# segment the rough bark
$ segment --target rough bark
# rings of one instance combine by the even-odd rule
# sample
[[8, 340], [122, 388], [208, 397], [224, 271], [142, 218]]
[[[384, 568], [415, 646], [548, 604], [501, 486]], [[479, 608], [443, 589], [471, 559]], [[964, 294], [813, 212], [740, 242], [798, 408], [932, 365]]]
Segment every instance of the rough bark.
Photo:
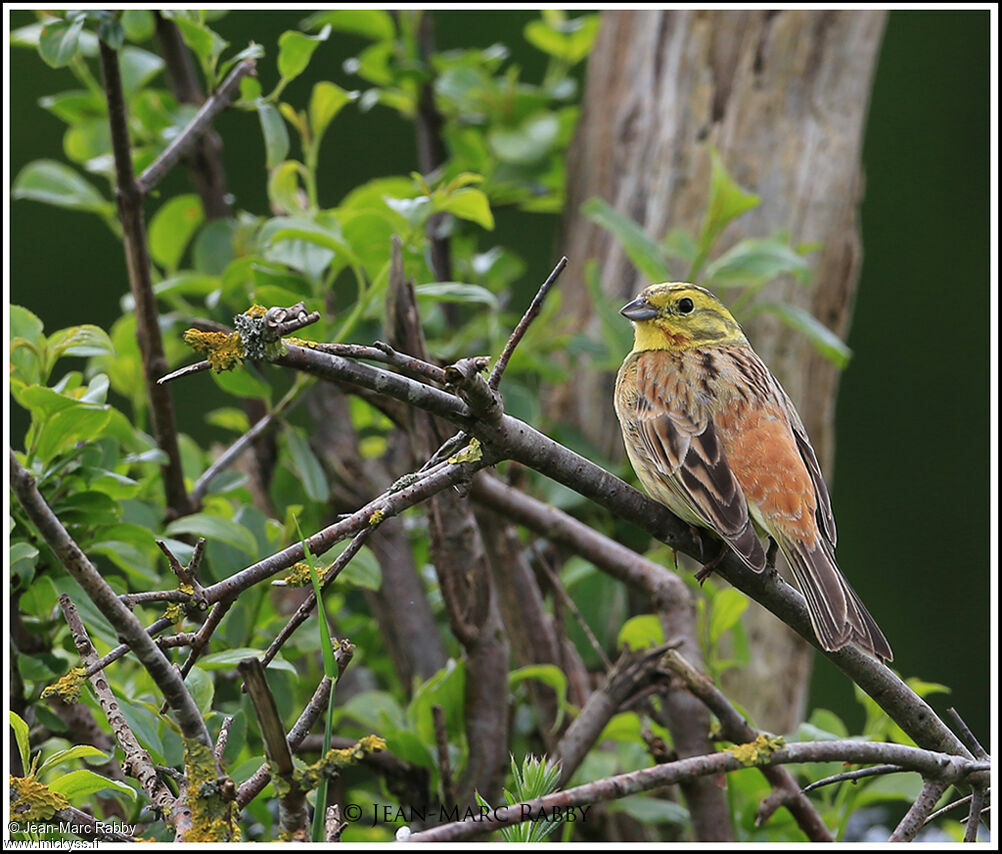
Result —
[[[627, 300], [646, 284], [608, 233], [581, 216], [580, 205], [592, 196], [600, 196], [659, 240], [673, 227], [697, 232], [706, 205], [710, 163], [707, 145], [714, 145], [737, 182], [761, 197], [761, 206], [738, 219], [722, 234], [715, 255], [743, 238], [787, 228], [794, 244], [819, 241], [824, 248], [810, 257], [814, 272], [807, 289], [786, 278], [767, 286], [766, 297], [804, 307], [842, 337], [848, 330], [861, 258], [856, 217], [863, 186], [860, 156], [866, 110], [885, 18], [882, 11], [643, 11], [605, 11], [597, 44], [589, 62], [583, 117], [571, 152], [563, 248], [571, 263], [564, 279], [564, 305], [578, 328], [597, 332], [597, 322], [585, 289], [583, 269], [588, 259], [596, 258], [603, 292]], [[808, 646], [754, 605], [745, 615], [753, 659], [724, 689], [749, 710], [758, 724], [778, 732], [791, 729], [803, 713], [810, 658]], [[824, 468], [830, 474], [833, 455], [833, 412], [839, 372], [806, 341], [767, 315], [757, 315], [745, 325], [750, 340], [796, 402]], [[622, 455], [621, 441], [611, 405], [613, 376], [580, 370], [573, 381], [549, 394], [550, 413], [573, 421], [607, 454]]]

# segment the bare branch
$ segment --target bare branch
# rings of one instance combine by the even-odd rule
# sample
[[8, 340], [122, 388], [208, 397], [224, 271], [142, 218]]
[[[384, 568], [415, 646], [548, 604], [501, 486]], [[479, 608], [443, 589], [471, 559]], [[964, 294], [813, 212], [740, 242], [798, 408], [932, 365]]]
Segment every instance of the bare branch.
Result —
[[934, 778], [926, 780], [918, 797], [889, 838], [888, 842], [909, 842], [913, 841], [940, 799], [951, 783], [947, 780]]
[[66, 594], [60, 594], [59, 603], [71, 633], [82, 662], [93, 673], [89, 677], [93, 689], [117, 742], [124, 752], [124, 769], [126, 773], [138, 780], [154, 808], [163, 816], [168, 816], [175, 799], [172, 793], [159, 779], [151, 756], [139, 743], [121, 711], [119, 703], [102, 671], [96, 667], [98, 656], [74, 604]]
[[169, 662], [134, 614], [127, 608], [69, 535], [37, 489], [34, 477], [22, 466], [14, 453], [10, 451], [10, 485], [26, 513], [60, 561], [115, 629], [119, 636], [136, 655], [163, 693], [175, 714], [183, 736], [212, 749], [212, 741], [198, 708], [178, 672]]
[[451, 765], [448, 750], [448, 737], [444, 708], [438, 704], [433, 704], [431, 708], [435, 734], [436, 750], [444, 801], [447, 807], [453, 805], [456, 801]]
[[[514, 459], [552, 478], [640, 526], [667, 545], [694, 556], [702, 553], [691, 529], [664, 506], [639, 493], [614, 476], [517, 419], [506, 415], [495, 425], [477, 421], [468, 405], [447, 393], [367, 365], [289, 345], [288, 353], [274, 362], [332, 380], [347, 382], [386, 394], [444, 418], [474, 436], [499, 459]], [[968, 749], [945, 725], [926, 702], [917, 696], [896, 674], [853, 644], [833, 653], [821, 651], [865, 691], [918, 743], [927, 748], [970, 756]], [[813, 645], [818, 646], [802, 596], [775, 573], [754, 573], [731, 553], [720, 564], [715, 571], [748, 596], [763, 605]]]
[[220, 728], [214, 748], [214, 754], [217, 762], [221, 762], [227, 745], [234, 718], [234, 715], [226, 715]]
[[972, 752], [976, 758], [988, 760], [990, 756], [964, 721], [954, 707], [947, 708], [947, 713], [954, 723], [956, 731], [963, 742]]
[[[312, 588], [295, 613], [271, 643], [261, 659], [263, 666], [268, 665], [295, 630], [307, 620], [317, 605], [316, 593]], [[368, 527], [358, 532], [347, 547], [324, 573], [320, 582], [321, 592], [325, 591], [359, 551], [365, 543], [374, 528]]]
[[[717, 718], [724, 738], [736, 744], [743, 744], [755, 741], [760, 735], [744, 718], [723, 694], [716, 688], [708, 677], [701, 673], [676, 650], [669, 650], [662, 659], [662, 663], [679, 676], [691, 692], [702, 701]], [[775, 809], [781, 805], [787, 808], [801, 829], [811, 841], [824, 842], [835, 841], [821, 817], [787, 770], [781, 767], [763, 767], [762, 773], [773, 787], [777, 797], [772, 798], [757, 815], [756, 825], [762, 825]]]
[[151, 412], [154, 434], [158, 445], [168, 458], [162, 469], [167, 506], [174, 516], [192, 513], [193, 507], [185, 489], [173, 406], [167, 389], [156, 381], [166, 373], [168, 365], [164, 352], [159, 323], [159, 316], [152, 285], [151, 270], [142, 205], [143, 191], [134, 177], [125, 100], [117, 52], [99, 39], [100, 60], [103, 72], [116, 174], [118, 212], [122, 227], [130, 287], [135, 304], [136, 335], [142, 358], [144, 379]]
[[541, 286], [521, 319], [511, 334], [489, 377], [488, 384], [491, 390], [497, 391], [504, 372], [514, 351], [524, 336], [529, 326], [538, 315], [547, 294], [568, 263], [567, 257], [561, 257], [556, 266]]
[[[732, 751], [688, 758], [605, 778], [529, 801], [498, 808], [492, 816], [450, 823], [413, 834], [407, 838], [407, 842], [429, 842], [458, 841], [534, 818], [543, 810], [552, 815], [553, 808], [583, 807], [674, 784], [699, 776], [712, 776], [749, 767], [741, 762]], [[890, 761], [941, 781], [944, 791], [951, 783], [970, 778], [982, 772], [988, 767], [987, 763], [899, 744], [838, 740], [821, 742], [797, 742], [758, 754], [752, 766], [758, 767], [811, 762], [843, 762], [862, 763]]]
[[[130, 652], [130, 647], [126, 644], [120, 644], [104, 656], [97, 660], [90, 666], [86, 670], [84, 675], [88, 677], [111, 664]], [[174, 620], [164, 617], [151, 624], [146, 631], [153, 638], [160, 632], [174, 624]]]
[[971, 806], [969, 812], [964, 840], [965, 843], [976, 843], [978, 840], [978, 832], [980, 824], [981, 815], [985, 805], [985, 794], [983, 789], [976, 787], [972, 793]]
[[216, 92], [207, 99], [189, 123], [172, 141], [168, 146], [142, 173], [137, 180], [138, 189], [145, 196], [159, 183], [180, 159], [190, 153], [196, 144], [209, 129], [215, 117], [230, 105], [243, 77], [256, 74], [256, 61], [250, 58], [241, 61], [236, 65]]
[[308, 841], [309, 820], [305, 793], [301, 788], [293, 773], [295, 769], [290, 750], [271, 690], [265, 678], [264, 668], [258, 658], [250, 657], [239, 662], [238, 668], [252, 702], [259, 725], [272, 776], [282, 783], [275, 786], [279, 794], [279, 824], [283, 838], [290, 841]]
[[825, 786], [846, 781], [853, 781], [869, 777], [902, 772], [908, 770], [896, 765], [880, 765], [836, 774], [811, 783], [801, 790], [806, 793]]

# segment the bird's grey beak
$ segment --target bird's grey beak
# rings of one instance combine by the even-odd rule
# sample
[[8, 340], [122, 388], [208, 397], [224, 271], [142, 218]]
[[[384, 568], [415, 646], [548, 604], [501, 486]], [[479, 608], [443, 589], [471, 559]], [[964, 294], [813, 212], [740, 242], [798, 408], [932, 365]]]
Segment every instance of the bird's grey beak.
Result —
[[643, 298], [637, 298], [620, 309], [621, 314], [632, 321], [639, 321], [652, 319], [658, 315], [657, 309], [652, 306]]

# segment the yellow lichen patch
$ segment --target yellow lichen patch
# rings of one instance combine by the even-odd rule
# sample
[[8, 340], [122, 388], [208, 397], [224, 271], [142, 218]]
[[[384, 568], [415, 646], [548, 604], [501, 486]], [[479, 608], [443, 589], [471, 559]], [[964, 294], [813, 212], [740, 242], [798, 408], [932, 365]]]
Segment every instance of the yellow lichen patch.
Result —
[[191, 827], [185, 834], [185, 842], [221, 842], [229, 840], [232, 834], [231, 804], [222, 797], [215, 760], [211, 748], [195, 740], [184, 740], [185, 769], [189, 787], [185, 803], [191, 814]]
[[175, 623], [180, 622], [184, 617], [184, 609], [182, 603], [170, 602], [165, 608], [164, 617]]
[[353, 747], [340, 749], [332, 749], [315, 763], [300, 771], [295, 771], [297, 782], [302, 790], [307, 791], [315, 788], [323, 777], [332, 777], [343, 768], [356, 763], [367, 754], [387, 749], [385, 739], [375, 735], [370, 735], [362, 738]]
[[86, 669], [82, 667], [73, 668], [57, 681], [43, 690], [41, 696], [42, 700], [53, 695], [60, 697], [64, 703], [70, 704], [75, 703], [80, 699], [81, 689], [85, 677]]
[[731, 753], [743, 766], [752, 767], [766, 762], [772, 753], [784, 746], [785, 742], [783, 738], [778, 736], [770, 736], [761, 732], [754, 741], [726, 748], [725, 752]]
[[722, 729], [719, 721], [712, 721], [708, 733], [709, 740], [714, 741], [720, 741], [722, 738]]
[[251, 317], [258, 318], [264, 317], [268, 310], [266, 307], [258, 304], [253, 304], [243, 313]]
[[379, 524], [383, 521], [385, 514], [384, 510], [380, 508], [373, 512], [370, 516], [368, 522], [369, 526], [375, 526]]
[[54, 792], [31, 776], [25, 777], [16, 777], [10, 774], [10, 817], [21, 822], [42, 821], [50, 820], [57, 811], [69, 807], [69, 801], [61, 794]]
[[314, 349], [318, 346], [318, 342], [299, 338], [294, 336], [288, 336], [281, 340], [283, 340], [285, 344], [307, 348]]
[[241, 364], [243, 360], [243, 348], [241, 337], [236, 333], [214, 332], [204, 332], [190, 327], [183, 335], [183, 340], [193, 349], [205, 355], [210, 364], [212, 371], [217, 373], [231, 369]]
[[312, 583], [310, 568], [308, 563], [300, 561], [296, 563], [291, 567], [289, 573], [282, 579], [287, 586], [305, 586]]
[[464, 449], [448, 459], [449, 464], [456, 464], [470, 462], [475, 462], [481, 460], [483, 455], [481, 444], [477, 438], [471, 438], [470, 442]]

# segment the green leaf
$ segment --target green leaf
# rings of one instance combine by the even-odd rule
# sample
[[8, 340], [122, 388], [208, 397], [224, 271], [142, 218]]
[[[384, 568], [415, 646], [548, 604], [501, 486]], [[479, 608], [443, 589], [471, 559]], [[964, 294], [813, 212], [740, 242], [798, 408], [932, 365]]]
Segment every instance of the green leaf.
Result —
[[38, 550], [29, 543], [21, 541], [11, 545], [8, 555], [9, 570], [10, 576], [22, 579], [24, 584], [30, 583], [32, 578], [39, 554]]
[[286, 31], [279, 38], [279, 52], [277, 62], [278, 70], [283, 81], [289, 81], [300, 75], [306, 68], [314, 52], [321, 42], [326, 41], [330, 32], [330, 26], [325, 26], [317, 36], [309, 36], [297, 31]]
[[348, 92], [330, 81], [322, 81], [315, 84], [310, 97], [309, 108], [310, 127], [315, 140], [321, 139], [330, 123], [346, 104], [357, 98], [357, 92]]
[[510, 688], [527, 679], [535, 679], [542, 682], [552, 688], [557, 695], [558, 703], [558, 712], [552, 730], [557, 731], [561, 725], [566, 708], [567, 688], [567, 676], [554, 664], [538, 664], [521, 667], [509, 673], [508, 684]]
[[710, 643], [715, 646], [726, 631], [732, 628], [739, 620], [742, 614], [748, 605], [748, 599], [740, 592], [731, 588], [724, 588], [716, 593], [712, 601], [709, 629]]
[[494, 229], [494, 219], [487, 196], [480, 190], [473, 188], [467, 187], [458, 190], [442, 199], [433, 196], [435, 210], [448, 212], [462, 219], [473, 221], [489, 231]]
[[[230, 649], [201, 657], [198, 665], [204, 670], [234, 669], [243, 659], [250, 657], [260, 658], [263, 654], [262, 650], [244, 647]], [[297, 672], [296, 668], [289, 662], [280, 656], [276, 656], [268, 665], [268, 669], [275, 669], [293, 673]]]
[[14, 733], [20, 755], [22, 767], [25, 775], [28, 774], [30, 767], [30, 755], [29, 728], [26, 722], [18, 715], [14, 711], [9, 711], [9, 723]]
[[211, 710], [214, 694], [214, 683], [208, 673], [200, 667], [193, 666], [184, 681], [196, 704], [203, 716], [208, 714]]
[[61, 20], [44, 24], [38, 43], [39, 52], [42, 58], [50, 67], [57, 68], [68, 65], [73, 59], [77, 52], [80, 35], [86, 19], [85, 15], [80, 15], [71, 20]]
[[531, 21], [525, 26], [524, 37], [529, 43], [551, 56], [573, 65], [585, 58], [591, 50], [599, 30], [599, 16], [594, 14], [582, 16], [564, 21], [557, 27], [542, 19]]
[[78, 442], [89, 442], [98, 436], [111, 418], [111, 407], [93, 407], [86, 405], [79, 405], [58, 412], [47, 421], [40, 434], [36, 448], [36, 453], [40, 459], [48, 461], [61, 451]]
[[742, 286], [771, 280], [785, 273], [804, 274], [811, 268], [805, 259], [785, 243], [767, 238], [742, 240], [709, 265], [704, 274], [706, 281], [718, 287]]
[[113, 790], [128, 796], [131, 800], [135, 800], [137, 796], [135, 789], [123, 783], [107, 778], [87, 769], [80, 769], [60, 776], [48, 785], [51, 790], [62, 795], [72, 802], [78, 799], [106, 790]]
[[308, 497], [314, 502], [326, 502], [329, 498], [330, 490], [325, 473], [322, 466], [312, 450], [304, 431], [297, 427], [289, 426], [284, 433], [287, 443], [293, 468], [299, 478]]
[[140, 43], [152, 38], [155, 30], [155, 20], [152, 12], [147, 9], [126, 9], [122, 15], [122, 23], [127, 38], [132, 42]]
[[231, 395], [243, 398], [257, 398], [268, 401], [272, 392], [270, 386], [253, 374], [243, 368], [211, 375], [213, 380], [219, 388]]
[[85, 324], [78, 326], [70, 327], [54, 332], [47, 340], [49, 371], [57, 360], [63, 356], [89, 357], [94, 356], [115, 355], [115, 349], [108, 334], [100, 327], [90, 324]]
[[14, 199], [28, 199], [67, 208], [89, 211], [110, 216], [114, 209], [112, 203], [108, 201], [88, 182], [70, 167], [60, 162], [49, 160], [38, 160], [30, 163], [21, 170], [14, 182], [13, 195]]
[[177, 270], [187, 245], [203, 221], [204, 215], [201, 200], [197, 194], [185, 194], [172, 198], [159, 208], [149, 224], [149, 248], [153, 260], [167, 269], [170, 274]]
[[382, 586], [382, 574], [380, 565], [374, 553], [367, 547], [362, 547], [339, 575], [338, 579], [348, 585], [363, 588], [377, 592]]
[[788, 303], [756, 302], [750, 310], [750, 314], [765, 311], [776, 316], [789, 327], [807, 338], [816, 350], [840, 369], [845, 369], [853, 352], [840, 338], [806, 310]]
[[11, 305], [9, 309], [9, 331], [11, 339], [22, 338], [36, 346], [44, 344], [44, 340], [42, 335], [44, 327], [43, 322], [31, 311], [19, 305]]
[[633, 617], [626, 621], [621, 628], [617, 638], [617, 648], [626, 647], [631, 650], [645, 649], [655, 647], [664, 643], [664, 632], [659, 616], [655, 614], [647, 614]]
[[294, 215], [305, 211], [305, 207], [301, 199], [301, 187], [299, 179], [300, 172], [304, 167], [296, 160], [281, 163], [271, 171], [268, 182], [268, 196], [273, 208], [281, 212]]
[[99, 39], [114, 50], [119, 50], [123, 45], [125, 38], [125, 31], [121, 22], [112, 14], [102, 20], [99, 24], [97, 34]]
[[187, 45], [196, 55], [204, 65], [215, 61], [215, 60], [229, 44], [210, 28], [181, 14], [169, 14], [180, 31], [183, 39]]
[[120, 62], [123, 90], [127, 98], [137, 92], [164, 68], [164, 61], [157, 55], [149, 51], [133, 47], [127, 47], [120, 54]]
[[73, 747], [55, 752], [39, 765], [38, 773], [62, 763], [81, 758], [92, 757], [99, 758], [104, 760], [108, 759], [108, 755], [102, 751], [90, 745], [78, 745]]
[[258, 99], [256, 105], [264, 137], [266, 152], [266, 165], [270, 170], [285, 160], [289, 149], [289, 140], [288, 131], [283, 119], [274, 105], [263, 99]]
[[557, 141], [560, 129], [559, 119], [551, 112], [537, 112], [527, 117], [516, 127], [495, 126], [488, 132], [487, 139], [489, 147], [500, 160], [517, 165], [531, 165], [539, 162], [550, 153]]
[[698, 260], [704, 259], [718, 236], [728, 224], [743, 213], [756, 207], [760, 202], [759, 197], [746, 191], [737, 184], [726, 170], [718, 152], [710, 147], [711, 175], [710, 198], [698, 240], [700, 254]]
[[473, 303], [487, 305], [493, 310], [497, 310], [499, 306], [497, 298], [491, 291], [479, 285], [457, 282], [435, 282], [414, 287], [418, 300], [425, 299], [437, 302]]
[[252, 557], [257, 557], [258, 548], [255, 537], [247, 528], [232, 520], [206, 513], [197, 513], [177, 519], [168, 524], [165, 530], [169, 535], [188, 534], [205, 537], [209, 542], [220, 541], [231, 545]]
[[643, 231], [638, 224], [616, 210], [604, 200], [595, 196], [582, 205], [581, 210], [589, 219], [610, 231], [617, 240], [635, 267], [651, 282], [663, 282], [672, 280], [672, 275], [662, 251], [658, 244]]
[[663, 823], [672, 824], [686, 824], [689, 819], [689, 812], [685, 807], [678, 803], [660, 798], [644, 795], [633, 795], [610, 802], [608, 809], [613, 812], [623, 812], [645, 825], [659, 824]]
[[376, 41], [393, 39], [395, 35], [395, 27], [391, 16], [387, 11], [371, 9], [367, 10], [342, 10], [317, 12], [309, 16], [302, 24], [304, 29], [315, 30], [329, 25], [336, 31], [349, 33]]

